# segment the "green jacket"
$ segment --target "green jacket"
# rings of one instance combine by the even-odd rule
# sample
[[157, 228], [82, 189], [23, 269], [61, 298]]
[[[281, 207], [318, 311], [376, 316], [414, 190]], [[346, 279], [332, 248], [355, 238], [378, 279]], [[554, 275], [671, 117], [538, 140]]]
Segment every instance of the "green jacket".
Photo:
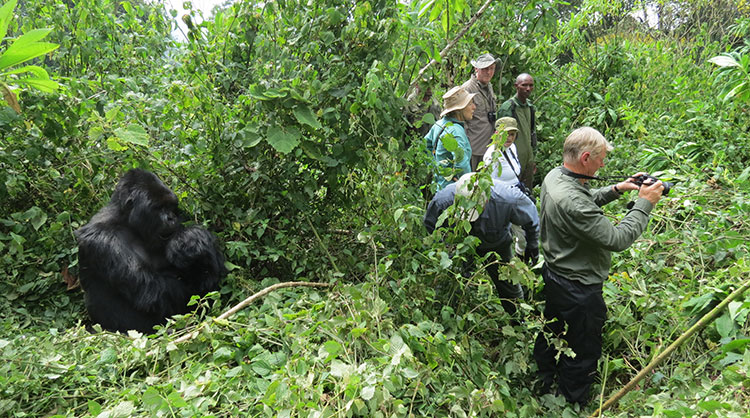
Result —
[[[497, 117], [512, 117], [519, 122], [519, 129], [518, 136], [515, 142], [518, 150], [518, 155], [522, 168], [532, 167], [534, 161], [534, 150], [537, 145], [537, 136], [535, 123], [536, 113], [535, 107], [529, 99], [525, 105], [520, 104], [516, 95], [503, 103], [498, 110]], [[520, 107], [528, 107], [530, 120], [528, 126], [524, 126], [520, 122], [517, 110]]]
[[608, 276], [611, 260], [611, 252], [625, 250], [640, 236], [647, 226], [653, 205], [646, 198], [638, 198], [631, 209], [617, 225], [613, 225], [600, 208], [620, 196], [609, 186], [592, 191], [587, 184], [583, 185], [576, 179], [565, 174], [562, 167], [557, 167], [549, 172], [543, 181], [540, 198], [541, 245], [543, 250], [545, 262], [553, 272], [569, 280], [575, 280], [587, 285], [602, 283]]

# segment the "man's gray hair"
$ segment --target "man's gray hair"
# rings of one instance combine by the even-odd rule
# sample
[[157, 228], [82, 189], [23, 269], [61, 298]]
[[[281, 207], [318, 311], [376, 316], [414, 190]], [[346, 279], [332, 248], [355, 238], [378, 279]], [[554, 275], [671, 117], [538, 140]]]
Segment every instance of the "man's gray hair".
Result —
[[604, 137], [600, 132], [593, 128], [589, 127], [581, 127], [569, 134], [564, 143], [563, 150], [563, 161], [567, 163], [576, 163], [581, 155], [585, 152], [597, 155], [607, 151], [611, 151], [613, 147]]

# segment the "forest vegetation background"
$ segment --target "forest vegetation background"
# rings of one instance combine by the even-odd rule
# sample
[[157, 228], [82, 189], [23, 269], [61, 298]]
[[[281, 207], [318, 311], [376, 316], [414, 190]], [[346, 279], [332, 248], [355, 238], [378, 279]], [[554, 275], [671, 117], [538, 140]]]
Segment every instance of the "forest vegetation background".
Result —
[[[746, 0], [570, 0], [493, 1], [463, 35], [458, 36], [485, 2], [470, 0], [393, 2], [384, 0], [236, 1], [206, 17], [194, 10], [182, 17], [159, 2], [74, 0], [11, 0], [0, 8], [0, 86], [5, 101], [0, 111], [0, 416], [24, 417], [239, 416], [317, 417], [500, 416], [580, 416], [592, 412], [670, 343], [749, 276], [750, 154], [750, 9]], [[603, 292], [609, 308], [595, 401], [582, 410], [553, 395], [534, 395], [531, 345], [541, 325], [538, 274], [517, 261], [500, 268], [505, 276], [526, 286], [532, 296], [520, 306], [527, 321], [513, 327], [494, 295], [483, 266], [465, 277], [462, 267], [476, 245], [461, 222], [427, 237], [422, 224], [429, 171], [422, 138], [409, 128], [404, 116], [411, 84], [430, 86], [435, 97], [470, 77], [470, 60], [485, 51], [501, 58], [493, 82], [499, 97], [508, 98], [518, 72], [534, 75], [539, 134], [538, 179], [559, 163], [562, 141], [573, 128], [590, 124], [615, 144], [603, 176], [646, 171], [677, 184], [658, 205], [646, 233], [629, 249], [616, 255]], [[132, 166], [153, 170], [177, 193], [192, 222], [204, 224], [219, 236], [231, 271], [221, 290], [195, 301], [202, 309], [169, 322], [154, 335], [90, 333], [80, 288], [75, 287], [77, 249], [73, 233], [106, 202], [119, 176]], [[750, 293], [730, 303], [716, 320], [684, 344], [604, 416], [747, 417], [750, 400]], [[331, 282], [331, 289], [290, 288], [271, 293], [227, 319], [213, 320], [222, 312], [265, 286], [287, 281]], [[171, 38], [175, 17], [188, 27], [184, 43]], [[615, 222], [626, 213], [625, 198], [606, 209]], [[432, 60], [423, 81], [416, 76]]]

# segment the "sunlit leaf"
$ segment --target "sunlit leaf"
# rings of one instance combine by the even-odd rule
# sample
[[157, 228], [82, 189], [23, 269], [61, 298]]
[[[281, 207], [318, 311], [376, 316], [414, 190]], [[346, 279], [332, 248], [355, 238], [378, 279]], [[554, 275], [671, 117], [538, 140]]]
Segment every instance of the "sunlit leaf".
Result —
[[0, 8], [0, 41], [5, 38], [7, 32], [7, 28], [14, 9], [17, 3], [17, 0], [10, 0], [1, 7]]
[[733, 57], [726, 55], [718, 55], [707, 60], [712, 63], [721, 67], [739, 67], [740, 65]]
[[42, 42], [37, 42], [18, 48], [13, 48], [13, 45], [0, 56], [0, 70], [28, 61], [32, 59], [46, 54], [56, 49], [60, 46], [57, 44]]
[[59, 84], [55, 81], [47, 79], [27, 78], [17, 80], [17, 83], [22, 85], [24, 84], [46, 93], [50, 93], [55, 91], [59, 88]]
[[114, 130], [115, 135], [121, 140], [125, 142], [143, 146], [147, 146], [149, 141], [149, 137], [145, 130], [141, 125], [131, 124], [124, 128], [118, 128]]

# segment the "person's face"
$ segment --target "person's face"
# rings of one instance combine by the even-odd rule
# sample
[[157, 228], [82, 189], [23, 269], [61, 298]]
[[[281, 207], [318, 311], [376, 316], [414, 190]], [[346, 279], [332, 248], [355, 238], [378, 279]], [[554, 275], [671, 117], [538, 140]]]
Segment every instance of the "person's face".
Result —
[[473, 100], [471, 100], [467, 106], [461, 110], [461, 114], [463, 118], [463, 120], [467, 121], [472, 119], [473, 118], [473, 114], [476, 108], [476, 106]]
[[478, 81], [485, 84], [489, 82], [493, 77], [496, 65], [493, 64], [483, 69], [475, 68], [476, 73], [476, 77]]
[[508, 147], [513, 144], [517, 136], [517, 131], [508, 131], [507, 134], [506, 141], [504, 144], [505, 147]]
[[518, 98], [522, 101], [520, 102], [525, 102], [530, 96], [534, 88], [534, 82], [532, 76], [526, 76], [516, 81], [515, 85], [517, 92]]
[[604, 151], [591, 153], [586, 151], [582, 156], [582, 161], [584, 168], [584, 174], [591, 176], [595, 176], [596, 172], [601, 168], [605, 167], [605, 163], [607, 152], [605, 149]]

